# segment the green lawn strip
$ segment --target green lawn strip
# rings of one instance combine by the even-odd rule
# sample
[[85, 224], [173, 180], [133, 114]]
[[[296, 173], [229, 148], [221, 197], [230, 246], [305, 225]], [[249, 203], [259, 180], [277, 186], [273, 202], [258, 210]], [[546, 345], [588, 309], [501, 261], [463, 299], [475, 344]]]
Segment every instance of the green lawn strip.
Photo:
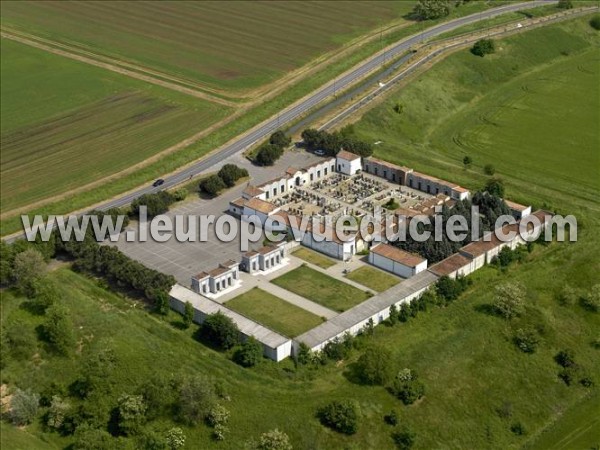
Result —
[[284, 335], [291, 337], [297, 336], [316, 326], [322, 322], [321, 318], [301, 308], [287, 302], [259, 288], [255, 288], [245, 293], [226, 302], [225, 306], [258, 322]]
[[271, 281], [273, 283], [296, 294], [313, 301], [333, 310], [341, 312], [361, 303], [365, 300], [370, 297], [369, 293], [331, 277], [323, 273], [303, 265]]
[[300, 247], [296, 250], [292, 252], [293, 255], [305, 261], [316, 265], [324, 269], [331, 267], [336, 264], [336, 261], [320, 253], [313, 250], [308, 249], [304, 247]]
[[366, 266], [362, 266], [346, 275], [347, 278], [360, 284], [377, 292], [383, 292], [399, 283], [401, 280], [398, 278], [381, 270]]

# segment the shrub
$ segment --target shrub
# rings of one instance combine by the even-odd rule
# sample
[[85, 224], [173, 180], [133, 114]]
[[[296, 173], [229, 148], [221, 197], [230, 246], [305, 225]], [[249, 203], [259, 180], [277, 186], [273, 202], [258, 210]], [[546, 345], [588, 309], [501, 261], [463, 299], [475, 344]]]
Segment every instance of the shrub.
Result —
[[571, 0], [559, 0], [557, 7], [561, 9], [571, 9], [573, 8], [573, 4]]
[[390, 351], [386, 348], [373, 346], [368, 348], [361, 356], [356, 363], [356, 369], [358, 376], [363, 383], [371, 385], [384, 385], [390, 380], [392, 369], [392, 356]]
[[463, 159], [463, 164], [465, 168], [465, 169], [470, 167], [472, 163], [472, 158], [469, 156], [465, 156]]
[[470, 283], [468, 279], [463, 277], [459, 277], [455, 279], [453, 279], [447, 276], [443, 276], [436, 282], [435, 289], [436, 293], [439, 297], [447, 302], [450, 302], [457, 299], [466, 289]]
[[484, 167], [484, 173], [487, 175], [492, 176], [495, 174], [496, 170], [494, 166], [490, 164], [486, 164]]
[[50, 345], [59, 353], [63, 355], [67, 355], [71, 352], [75, 345], [75, 336], [73, 330], [73, 326], [69, 312], [64, 306], [57, 304], [49, 308], [46, 313], [46, 319], [43, 325], [43, 335]]
[[569, 285], [565, 285], [561, 290], [558, 295], [558, 302], [563, 306], [570, 306], [574, 304], [580, 296], [578, 291], [574, 288]]
[[178, 419], [190, 426], [197, 425], [206, 419], [216, 403], [217, 397], [212, 382], [203, 376], [195, 376], [184, 379], [181, 385], [178, 406]]
[[11, 398], [9, 416], [12, 422], [16, 425], [25, 425], [31, 423], [37, 414], [39, 406], [39, 395], [29, 390], [25, 390], [17, 389]]
[[29, 248], [15, 256], [12, 270], [12, 274], [15, 285], [21, 293], [29, 297], [33, 296], [34, 292], [34, 282], [44, 276], [46, 269], [46, 263], [41, 253], [33, 248]]
[[600, 17], [599, 15], [595, 15], [590, 21], [590, 26], [596, 30], [600, 30]]
[[521, 422], [516, 422], [511, 425], [510, 429], [512, 433], [518, 436], [524, 435], [526, 434], [526, 430], [524, 426]]
[[203, 336], [212, 344], [222, 349], [227, 350], [238, 344], [240, 336], [238, 327], [231, 319], [220, 312], [208, 315], [202, 325], [201, 330]]
[[251, 447], [256, 450], [292, 450], [292, 446], [289, 438], [287, 434], [277, 429], [273, 429], [261, 435], [257, 444]]
[[350, 400], [346, 400], [344, 401], [333, 401], [327, 405], [318, 410], [318, 416], [322, 424], [338, 432], [350, 435], [356, 433], [358, 426], [358, 407], [356, 403]]
[[185, 328], [189, 328], [193, 322], [195, 311], [193, 305], [188, 301], [187, 301], [184, 306], [183, 322], [185, 327]]
[[209, 411], [207, 417], [207, 422], [210, 426], [215, 427], [219, 425], [226, 425], [228, 421], [230, 416], [230, 412], [226, 408], [219, 404], [214, 404]]
[[71, 409], [71, 405], [67, 401], [63, 400], [60, 396], [55, 395], [52, 398], [48, 411], [46, 415], [46, 425], [51, 428], [57, 430], [61, 430], [69, 413]]
[[407, 450], [411, 448], [414, 444], [415, 438], [416, 436], [414, 432], [405, 426], [402, 430], [394, 432], [392, 435], [392, 438], [397, 448], [401, 450]]
[[384, 416], [384, 420], [388, 425], [395, 426], [398, 424], [398, 419], [397, 414], [395, 410], [391, 410], [390, 413]]
[[259, 148], [255, 158], [257, 164], [264, 166], [272, 166], [283, 154], [283, 150], [275, 145], [269, 144], [265, 144]]
[[514, 338], [514, 342], [520, 350], [526, 353], [534, 353], [539, 343], [539, 338], [537, 334], [534, 330], [530, 329], [523, 329], [519, 328], [515, 334]]
[[100, 450], [114, 448], [115, 446], [113, 439], [109, 433], [105, 430], [97, 429], [90, 425], [86, 424], [78, 426], [74, 435], [75, 440], [72, 446], [73, 450]]
[[523, 287], [518, 283], [505, 283], [496, 287], [494, 307], [498, 314], [506, 319], [510, 319], [521, 314], [524, 310], [524, 304], [525, 292]]
[[399, 318], [399, 312], [397, 306], [394, 304], [392, 304], [389, 309], [389, 316], [388, 320], [391, 325], [395, 325], [398, 322]]
[[222, 424], [218, 424], [214, 426], [212, 435], [214, 439], [218, 441], [222, 441], [225, 440], [226, 435], [229, 431], [228, 427]]
[[177, 450], [185, 445], [186, 438], [184, 433], [182, 429], [178, 427], [175, 427], [168, 430], [166, 435], [166, 439], [167, 445], [170, 450]]
[[124, 394], [118, 400], [118, 423], [120, 431], [127, 435], [135, 434], [139, 431], [141, 426], [144, 422], [147, 408], [141, 395], [130, 395]]
[[171, 205], [175, 200], [172, 194], [167, 191], [162, 191], [154, 193], [145, 194], [132, 201], [131, 210], [132, 215], [140, 217], [140, 206], [146, 206], [147, 210], [147, 217], [150, 218], [166, 213]]
[[489, 39], [481, 39], [474, 44], [471, 50], [471, 53], [477, 56], [483, 57], [488, 54], [491, 54], [495, 52], [495, 45], [493, 40]]
[[575, 365], [574, 356], [573, 351], [569, 349], [565, 349], [560, 351], [555, 355], [554, 359], [556, 363], [565, 368], [570, 367]]
[[269, 139], [269, 144], [270, 144], [282, 149], [290, 145], [291, 143], [291, 137], [287, 136], [283, 131], [279, 130], [278, 130], [271, 135]]
[[565, 367], [559, 372], [558, 377], [568, 386], [574, 383], [577, 379], [580, 371], [578, 366], [575, 364]]
[[450, 12], [450, 2], [446, 0], [419, 0], [414, 8], [413, 13], [416, 18], [420, 20], [431, 20], [441, 18], [447, 16]]
[[200, 190], [211, 196], [216, 196], [219, 192], [227, 187], [223, 180], [217, 175], [212, 175], [205, 178], [200, 182], [199, 186]]
[[219, 170], [218, 175], [222, 180], [227, 187], [232, 187], [241, 178], [248, 176], [247, 170], [239, 167], [233, 164], [226, 164]]
[[399, 371], [388, 390], [405, 404], [409, 405], [413, 403], [424, 395], [425, 391], [425, 385], [419, 380], [416, 372], [409, 369], [404, 369]]
[[340, 361], [346, 359], [350, 354], [352, 347], [352, 338], [347, 338], [342, 340], [338, 338], [336, 338], [327, 343], [323, 348], [323, 352], [326, 357], [331, 360], [336, 361]]
[[172, 192], [172, 196], [174, 201], [181, 201], [185, 199], [188, 196], [189, 192], [186, 188], [179, 188]]
[[595, 284], [591, 289], [589, 293], [585, 295], [581, 298], [582, 306], [589, 311], [596, 313], [600, 311], [600, 284]]
[[250, 367], [254, 366], [259, 363], [262, 358], [263, 354], [263, 348], [262, 344], [253, 337], [249, 337], [242, 345], [240, 349], [234, 353], [234, 361], [238, 364], [244, 367]]
[[32, 303], [37, 312], [43, 314], [51, 306], [59, 300], [60, 296], [55, 284], [51, 280], [46, 277], [42, 277], [34, 280], [31, 286], [33, 299]]

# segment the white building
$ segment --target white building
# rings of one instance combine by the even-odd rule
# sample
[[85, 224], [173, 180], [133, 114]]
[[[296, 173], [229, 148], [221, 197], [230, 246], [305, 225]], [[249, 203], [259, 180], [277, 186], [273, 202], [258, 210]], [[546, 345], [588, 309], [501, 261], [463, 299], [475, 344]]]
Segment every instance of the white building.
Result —
[[245, 253], [242, 258], [242, 263], [240, 266], [242, 270], [251, 274], [261, 271], [268, 271], [282, 264], [284, 259], [285, 253], [283, 243], [276, 246], [265, 246], [256, 251], [250, 251]]
[[193, 291], [203, 295], [216, 294], [226, 289], [234, 286], [239, 279], [239, 264], [231, 259], [221, 264], [215, 269], [209, 272], [202, 272], [192, 277], [191, 284]]
[[417, 255], [409, 253], [391, 245], [382, 243], [372, 247], [369, 253], [369, 263], [375, 266], [405, 278], [409, 278], [427, 269], [427, 260]]
[[360, 171], [362, 167], [361, 162], [361, 158], [359, 155], [343, 150], [341, 150], [336, 156], [336, 171], [343, 174], [350, 175], [354, 175]]

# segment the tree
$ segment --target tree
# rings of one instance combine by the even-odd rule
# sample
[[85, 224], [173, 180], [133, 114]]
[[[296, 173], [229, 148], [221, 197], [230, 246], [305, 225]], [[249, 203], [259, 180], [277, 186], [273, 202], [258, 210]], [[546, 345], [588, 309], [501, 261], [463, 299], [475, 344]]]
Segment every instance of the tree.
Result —
[[6, 347], [3, 346], [2, 351], [3, 355], [8, 349], [11, 356], [18, 360], [24, 360], [30, 358], [35, 352], [37, 348], [37, 340], [36, 335], [33, 329], [22, 321], [14, 321], [16, 322], [9, 323], [4, 330], [4, 336]]
[[203, 376], [195, 376], [184, 379], [181, 386], [178, 407], [178, 419], [190, 426], [197, 425], [206, 419], [209, 413], [216, 403], [217, 399], [212, 382]]
[[283, 150], [275, 145], [269, 144], [265, 144], [259, 148], [255, 157], [256, 163], [262, 166], [272, 166], [283, 154]]
[[366, 384], [375, 385], [384, 385], [391, 379], [392, 373], [392, 356], [390, 351], [382, 347], [371, 346], [365, 351], [358, 360], [356, 364], [356, 371], [361, 381]]
[[16, 425], [25, 425], [31, 423], [37, 414], [39, 406], [39, 395], [29, 390], [16, 389], [10, 400], [10, 407], [9, 416], [12, 422]]
[[333, 401], [318, 410], [318, 416], [322, 424], [329, 427], [338, 432], [350, 435], [356, 433], [358, 426], [358, 406], [354, 401], [348, 400], [342, 401]]
[[0, 240], [0, 286], [6, 286], [14, 281], [13, 268], [15, 256], [14, 246], [7, 244], [4, 240]]
[[447, 16], [450, 12], [450, 2], [446, 0], [419, 0], [415, 6], [413, 12], [417, 19], [422, 20], [429, 20], [441, 18]]
[[404, 404], [409, 405], [413, 403], [424, 395], [425, 391], [425, 386], [419, 379], [418, 374], [412, 370], [407, 368], [398, 372], [397, 375], [389, 387], [389, 391], [403, 402]]
[[218, 171], [218, 176], [220, 177], [227, 187], [232, 187], [241, 178], [248, 176], [247, 170], [239, 167], [233, 164], [226, 164]]
[[495, 167], [491, 164], [486, 164], [484, 167], [484, 173], [487, 175], [492, 176], [494, 175], [496, 171]]
[[488, 54], [491, 54], [495, 52], [495, 45], [493, 40], [489, 39], [481, 39], [476, 42], [471, 49], [471, 53], [477, 56], [483, 57]]
[[44, 276], [34, 279], [31, 285], [31, 291], [33, 299], [32, 304], [39, 313], [43, 314], [49, 307], [58, 302], [60, 295], [53, 281]]
[[457, 299], [467, 287], [469, 283], [466, 279], [461, 277], [454, 279], [447, 276], [442, 276], [436, 283], [435, 288], [437, 295], [448, 303]]
[[559, 0], [557, 7], [561, 9], [571, 9], [573, 8], [573, 4], [571, 0]]
[[183, 320], [185, 328], [189, 328], [193, 322], [195, 311], [193, 306], [188, 300], [185, 304], [184, 309]]
[[222, 349], [227, 350], [238, 344], [240, 335], [238, 327], [231, 319], [220, 312], [209, 314], [206, 318], [201, 328], [202, 334], [206, 339], [214, 345]]
[[521, 284], [514, 282], [506, 282], [496, 287], [495, 294], [494, 307], [498, 314], [506, 319], [510, 319], [521, 314], [524, 309], [525, 292], [523, 287]]
[[212, 175], [206, 178], [205, 178], [200, 182], [199, 186], [200, 190], [204, 192], [213, 197], [217, 195], [221, 191], [227, 187], [225, 183], [222, 178], [217, 175]]
[[155, 301], [154, 308], [157, 313], [163, 315], [167, 315], [170, 309], [169, 296], [166, 292], [162, 291], [158, 291], [155, 295]]
[[503, 181], [499, 178], [492, 178], [487, 181], [485, 188], [485, 191], [491, 195], [499, 198], [503, 198], [505, 190]]
[[261, 343], [254, 338], [255, 337], [250, 336], [242, 345], [240, 349], [235, 353], [234, 357], [234, 361], [240, 365], [244, 367], [250, 367], [254, 366], [259, 363], [262, 358], [263, 354], [263, 347]]
[[402, 104], [398, 103], [396, 103], [393, 108], [394, 112], [398, 114], [402, 114], [404, 110], [404, 106]]
[[271, 135], [269, 141], [270, 144], [283, 149], [291, 144], [291, 137], [287, 136], [283, 131], [279, 130], [278, 130]]
[[465, 156], [463, 159], [463, 164], [465, 169], [469, 168], [471, 166], [472, 162], [472, 158], [469, 156]]
[[67, 401], [63, 400], [60, 396], [54, 395], [51, 400], [51, 402], [46, 415], [46, 425], [51, 428], [57, 430], [61, 430], [69, 413], [71, 409], [71, 405]]
[[600, 30], [600, 16], [596, 15], [590, 21], [590, 26], [596, 30]]
[[43, 325], [43, 333], [47, 342], [51, 344], [54, 349], [59, 353], [63, 355], [67, 355], [71, 352], [75, 345], [75, 336], [73, 330], [73, 326], [68, 309], [60, 304], [55, 304], [46, 310], [46, 319]]
[[16, 286], [20, 292], [29, 297], [33, 295], [33, 286], [34, 282], [45, 274], [46, 270], [46, 264], [41, 253], [33, 248], [30, 248], [16, 255], [14, 259], [14, 266], [12, 272], [13, 278]]
[[107, 450], [115, 447], [112, 436], [106, 431], [101, 429], [97, 429], [92, 426], [87, 424], [78, 426], [74, 435], [75, 440], [73, 446], [72, 445], [73, 450]]
[[139, 432], [142, 425], [145, 421], [145, 416], [147, 408], [141, 395], [133, 395], [123, 394], [118, 400], [118, 424], [120, 431], [127, 435], [131, 435]]
[[219, 425], [226, 425], [228, 421], [230, 416], [230, 412], [223, 406], [219, 404], [214, 404], [209, 411], [207, 417], [207, 422], [210, 426], [215, 427]]
[[287, 434], [277, 429], [274, 429], [269, 431], [262, 434], [259, 439], [258, 443], [251, 448], [258, 450], [292, 450], [293, 448], [290, 442], [290, 440]]
[[141, 206], [146, 206], [147, 210], [147, 217], [151, 218], [167, 212], [170, 206], [174, 203], [175, 199], [168, 191], [161, 191], [156, 193], [145, 194], [137, 198], [132, 202], [131, 207], [132, 215], [139, 216]]
[[183, 447], [185, 444], [186, 437], [182, 429], [178, 427], [175, 427], [168, 430], [166, 436], [167, 445], [170, 450], [177, 450]]
[[81, 378], [74, 383], [73, 387], [73, 391], [82, 398], [87, 398], [94, 394], [102, 395], [110, 391], [110, 376], [113, 372], [117, 364], [117, 359], [112, 348], [106, 346], [105, 341], [100, 341], [93, 346], [87, 349], [81, 363]]
[[305, 365], [309, 363], [313, 360], [313, 353], [311, 349], [305, 343], [301, 342], [298, 347], [298, 351], [296, 356], [296, 360], [298, 364]]
[[392, 438], [397, 448], [401, 450], [409, 450], [414, 444], [416, 434], [412, 430], [405, 426], [402, 430], [394, 432], [392, 435]]
[[394, 325], [398, 322], [399, 318], [399, 312], [397, 306], [394, 304], [392, 304], [389, 309], [389, 324]]
[[520, 327], [516, 332], [514, 338], [514, 343], [519, 349], [525, 353], [534, 353], [539, 343], [539, 339], [538, 335], [534, 329], [528, 328], [524, 329]]

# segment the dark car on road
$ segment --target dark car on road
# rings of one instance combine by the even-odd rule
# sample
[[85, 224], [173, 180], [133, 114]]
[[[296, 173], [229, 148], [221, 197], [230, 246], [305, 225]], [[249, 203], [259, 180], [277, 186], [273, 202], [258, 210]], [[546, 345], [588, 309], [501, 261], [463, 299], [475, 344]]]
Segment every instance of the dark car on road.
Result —
[[154, 180], [153, 187], [157, 187], [162, 185], [163, 183], [164, 185], [164, 179], [157, 179], [155, 182]]

